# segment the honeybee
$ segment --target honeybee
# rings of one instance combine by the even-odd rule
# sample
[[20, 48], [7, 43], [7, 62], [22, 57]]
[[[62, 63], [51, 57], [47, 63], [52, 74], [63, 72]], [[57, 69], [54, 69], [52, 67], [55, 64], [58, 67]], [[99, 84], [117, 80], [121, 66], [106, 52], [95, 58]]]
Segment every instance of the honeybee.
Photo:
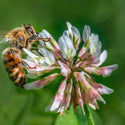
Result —
[[10, 78], [14, 83], [17, 86], [23, 88], [23, 85], [26, 84], [26, 80], [25, 71], [24, 73], [23, 68], [28, 68], [28, 64], [25, 63], [22, 59], [21, 55], [23, 48], [30, 49], [32, 49], [31, 48], [35, 41], [38, 42], [41, 40], [45, 42], [47, 42], [51, 39], [49, 38], [40, 38], [37, 34], [32, 26], [28, 24], [27, 24], [25, 25], [24, 25], [20, 28], [16, 28], [10, 31], [5, 37], [6, 40], [9, 41], [10, 47], [5, 49], [2, 54], [3, 56], [3, 61]]

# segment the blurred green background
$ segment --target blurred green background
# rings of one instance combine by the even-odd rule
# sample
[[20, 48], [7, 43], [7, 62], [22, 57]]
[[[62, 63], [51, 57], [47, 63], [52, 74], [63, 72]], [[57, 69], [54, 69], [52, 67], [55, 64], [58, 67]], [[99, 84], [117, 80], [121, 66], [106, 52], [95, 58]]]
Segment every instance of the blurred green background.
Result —
[[[104, 78], [100, 77], [96, 77], [97, 82], [101, 83], [113, 89], [114, 89], [114, 93], [110, 95], [103, 95], [102, 97], [106, 100], [107, 104], [105, 105], [99, 102], [100, 110], [92, 111], [96, 125], [125, 125], [125, 75], [124, 71], [125, 67], [125, 11], [125, 0], [61, 0], [12, 0], [0, 0], [0, 30], [2, 34], [4, 31], [12, 29], [12, 28], [21, 26], [23, 24], [32, 24], [38, 33], [43, 29], [48, 30], [53, 36], [57, 40], [61, 36], [63, 32], [66, 28], [66, 21], [68, 21], [79, 29], [81, 33], [85, 24], [89, 24], [93, 32], [99, 34], [100, 39], [103, 45], [102, 50], [106, 49], [108, 52], [108, 57], [104, 65], [116, 64], [117, 63], [119, 67], [111, 76]], [[38, 91], [26, 91], [16, 87], [13, 84], [9, 79], [1, 58], [0, 59], [0, 125], [65, 125], [88, 125], [86, 118], [82, 114], [78, 108], [79, 112], [77, 115], [74, 115], [72, 110], [63, 114], [62, 116], [58, 116], [58, 114], [54, 113], [49, 113], [45, 112], [45, 109], [49, 104], [57, 89], [59, 83], [57, 80], [48, 86]], [[9, 45], [6, 43], [0, 43], [0, 53]]]

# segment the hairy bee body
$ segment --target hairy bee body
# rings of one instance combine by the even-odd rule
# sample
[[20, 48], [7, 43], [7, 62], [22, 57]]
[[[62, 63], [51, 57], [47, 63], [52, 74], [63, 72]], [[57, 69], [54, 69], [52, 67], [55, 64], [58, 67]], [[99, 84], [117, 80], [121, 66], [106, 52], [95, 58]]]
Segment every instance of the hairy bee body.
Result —
[[23, 85], [26, 84], [26, 80], [25, 73], [23, 70], [23, 68], [25, 68], [22, 62], [23, 62], [21, 56], [21, 55], [23, 48], [30, 49], [33, 43], [36, 39], [37, 36], [35, 31], [33, 27], [31, 25], [27, 24], [28, 25], [24, 25], [20, 28], [16, 28], [12, 30], [5, 36], [7, 42], [8, 41], [10, 45], [10, 46], [11, 47], [7, 48], [4, 50], [2, 56], [3, 54], [3, 61], [7, 71], [10, 78], [14, 83], [17, 86], [23, 88]]
[[33, 43], [36, 39], [37, 36], [35, 31], [33, 27], [32, 26], [27, 24], [28, 25], [24, 25], [20, 28], [16, 28], [10, 31], [6, 36], [6, 40], [9, 41], [10, 46], [16, 48], [20, 50], [24, 49], [22, 48], [30, 49]]
[[6, 48], [3, 52], [3, 61], [5, 66], [10, 78], [14, 83], [16, 86], [23, 88], [23, 85], [26, 84], [26, 79], [25, 74], [23, 70], [23, 68], [21, 64], [22, 60], [21, 61], [20, 51], [18, 49], [14, 48]]
[[[22, 62], [21, 54], [23, 50], [23, 48], [30, 49], [32, 49], [31, 48], [35, 41], [38, 42], [40, 41], [38, 40], [42, 40], [46, 42], [47, 42], [51, 39], [49, 38], [40, 38], [37, 34], [32, 26], [28, 24], [27, 24], [25, 25], [24, 25], [20, 28], [16, 28], [10, 31], [6, 36], [6, 41], [9, 41], [10, 47], [11, 48], [6, 48], [3, 52], [3, 59], [6, 69], [8, 72], [10, 79], [15, 82], [14, 83], [15, 85], [23, 88], [23, 85], [26, 84], [26, 79], [25, 74], [23, 70], [23, 68], [27, 68], [28, 66], [23, 60]], [[36, 46], [35, 44], [34, 46]]]

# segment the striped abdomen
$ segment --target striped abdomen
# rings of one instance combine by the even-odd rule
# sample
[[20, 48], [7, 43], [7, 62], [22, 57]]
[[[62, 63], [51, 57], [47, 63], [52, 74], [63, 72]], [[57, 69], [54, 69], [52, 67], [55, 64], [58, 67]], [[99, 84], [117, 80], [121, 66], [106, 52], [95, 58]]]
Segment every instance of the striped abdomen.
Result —
[[5, 65], [7, 71], [11, 80], [13, 81], [15, 85], [23, 88], [23, 85], [26, 84], [26, 79], [25, 74], [20, 63], [21, 63], [21, 60], [20, 53], [17, 49], [13, 48], [8, 48], [4, 50], [3, 55], [3, 61]]

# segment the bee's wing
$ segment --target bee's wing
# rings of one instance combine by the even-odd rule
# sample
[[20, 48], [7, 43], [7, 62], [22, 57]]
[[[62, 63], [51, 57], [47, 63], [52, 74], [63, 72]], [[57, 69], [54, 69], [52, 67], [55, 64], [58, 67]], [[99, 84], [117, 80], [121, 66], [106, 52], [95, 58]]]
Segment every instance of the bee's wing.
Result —
[[7, 41], [5, 38], [5, 35], [8, 34], [9, 30], [0, 30], [0, 43], [8, 42]]

